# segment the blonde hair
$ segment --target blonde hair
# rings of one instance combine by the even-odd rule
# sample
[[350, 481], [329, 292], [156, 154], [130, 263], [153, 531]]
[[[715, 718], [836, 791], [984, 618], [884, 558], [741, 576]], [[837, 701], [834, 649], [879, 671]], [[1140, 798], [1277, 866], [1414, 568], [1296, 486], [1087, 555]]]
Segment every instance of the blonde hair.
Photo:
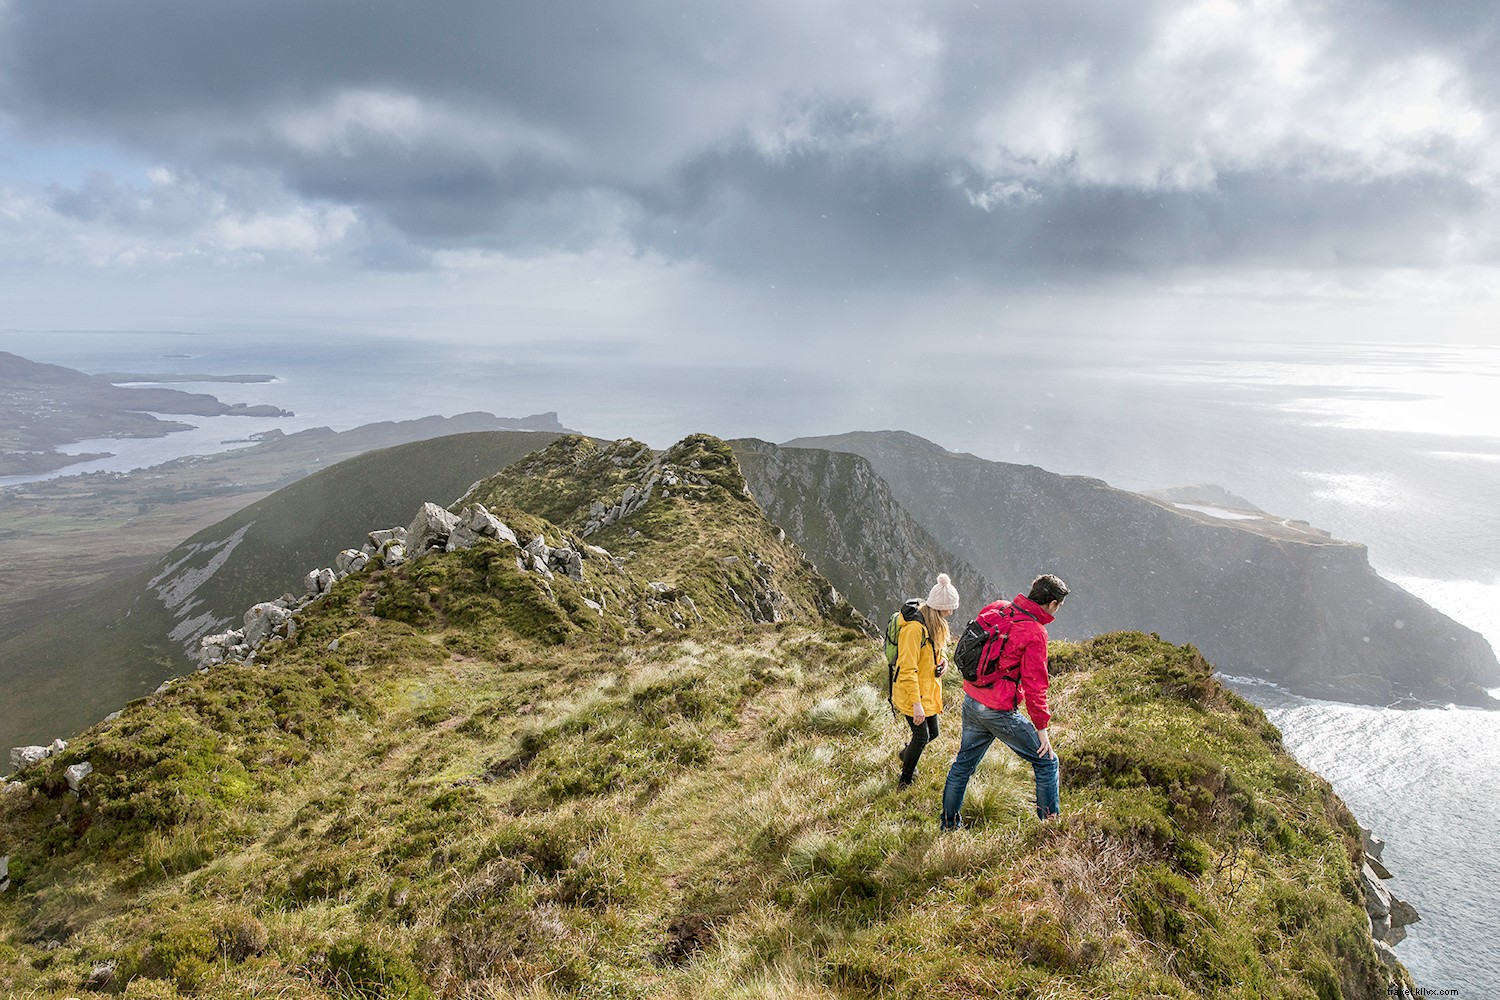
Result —
[[951, 636], [947, 620], [940, 611], [929, 606], [925, 602], [919, 607], [934, 649], [934, 659], [941, 659], [945, 654], [946, 648]]

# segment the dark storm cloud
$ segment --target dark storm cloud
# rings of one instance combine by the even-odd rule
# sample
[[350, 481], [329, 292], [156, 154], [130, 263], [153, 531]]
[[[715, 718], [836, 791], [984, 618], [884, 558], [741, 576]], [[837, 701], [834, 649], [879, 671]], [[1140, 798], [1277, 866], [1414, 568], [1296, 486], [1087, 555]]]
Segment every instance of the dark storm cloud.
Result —
[[[294, 196], [357, 210], [367, 223], [366, 257], [411, 261], [413, 249], [492, 248], [518, 253], [576, 250], [611, 240], [736, 272], [815, 282], [988, 282], [1250, 264], [1271, 266], [1424, 265], [1465, 246], [1494, 249], [1494, 124], [1467, 99], [1495, 86], [1483, 39], [1494, 37], [1495, 16], [1479, 4], [1306, 5], [1142, 4], [766, 4], [742, 11], [681, 4], [354, 3], [30, 0], [0, 7], [0, 102], [28, 135], [107, 140], [213, 185], [260, 173]], [[52, 197], [59, 212], [130, 225], [127, 193], [98, 180]], [[1417, 74], [1416, 103], [1386, 123], [1339, 103], [1413, 93], [1401, 74]]]

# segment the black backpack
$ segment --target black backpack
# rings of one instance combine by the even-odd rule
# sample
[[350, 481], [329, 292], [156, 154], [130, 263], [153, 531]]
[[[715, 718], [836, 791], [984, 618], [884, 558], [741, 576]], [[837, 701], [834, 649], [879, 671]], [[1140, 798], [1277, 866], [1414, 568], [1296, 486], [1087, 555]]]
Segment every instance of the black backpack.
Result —
[[924, 643], [930, 643], [930, 637], [926, 636], [926, 627], [920, 611], [921, 601], [915, 598], [906, 600], [900, 608], [890, 616], [885, 633], [885, 651], [888, 669], [888, 702], [893, 699], [894, 683], [898, 673], [898, 655], [899, 633], [903, 623], [907, 621], [923, 622], [924, 631]]
[[992, 686], [999, 678], [998, 664], [1008, 642], [1017, 611], [1036, 622], [1035, 617], [1013, 605], [1001, 608], [991, 605], [983, 609], [975, 619], [970, 621], [960, 636], [952, 659], [964, 681], [983, 687]]

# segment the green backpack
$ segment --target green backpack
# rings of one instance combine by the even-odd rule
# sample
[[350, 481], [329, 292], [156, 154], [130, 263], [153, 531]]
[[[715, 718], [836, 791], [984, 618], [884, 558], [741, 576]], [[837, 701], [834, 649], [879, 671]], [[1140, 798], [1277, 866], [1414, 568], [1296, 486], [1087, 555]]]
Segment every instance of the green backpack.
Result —
[[898, 674], [899, 634], [903, 623], [909, 621], [924, 622], [924, 644], [931, 641], [925, 634], [925, 624], [920, 611], [921, 603], [919, 599], [913, 598], [905, 601], [900, 608], [890, 616], [885, 633], [885, 652], [888, 670], [887, 674], [888, 686], [888, 702], [893, 702], [894, 682]]

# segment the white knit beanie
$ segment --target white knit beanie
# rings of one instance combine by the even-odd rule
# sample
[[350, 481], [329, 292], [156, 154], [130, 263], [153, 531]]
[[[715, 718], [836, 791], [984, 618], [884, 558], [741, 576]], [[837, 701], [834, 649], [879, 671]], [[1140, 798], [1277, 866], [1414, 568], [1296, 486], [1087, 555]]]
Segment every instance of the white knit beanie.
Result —
[[940, 573], [926, 601], [927, 606], [940, 611], [957, 609], [960, 603], [960, 597], [947, 574]]

